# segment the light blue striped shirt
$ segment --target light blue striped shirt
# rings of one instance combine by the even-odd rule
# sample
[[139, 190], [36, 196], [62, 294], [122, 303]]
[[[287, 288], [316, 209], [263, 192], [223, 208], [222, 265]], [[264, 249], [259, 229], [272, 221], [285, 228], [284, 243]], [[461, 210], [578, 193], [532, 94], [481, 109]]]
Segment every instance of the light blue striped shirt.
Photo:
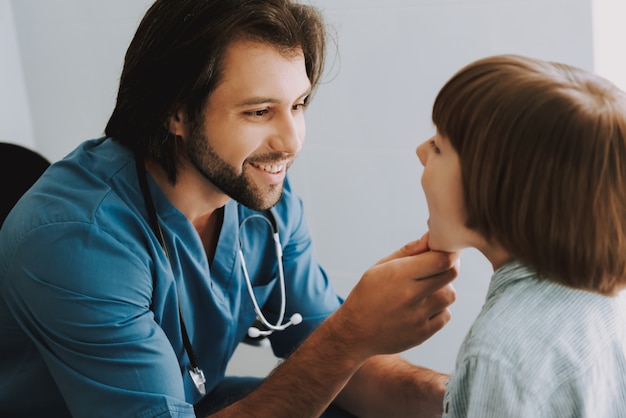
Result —
[[539, 281], [534, 272], [513, 261], [495, 272], [490, 285], [486, 302], [460, 348], [455, 369], [449, 381], [444, 401], [444, 418], [469, 417], [483, 418], [522, 417], [526, 418], [545, 417], [567, 418], [572, 417], [605, 418], [626, 418], [626, 292], [613, 298], [590, 292], [569, 288], [547, 280]]

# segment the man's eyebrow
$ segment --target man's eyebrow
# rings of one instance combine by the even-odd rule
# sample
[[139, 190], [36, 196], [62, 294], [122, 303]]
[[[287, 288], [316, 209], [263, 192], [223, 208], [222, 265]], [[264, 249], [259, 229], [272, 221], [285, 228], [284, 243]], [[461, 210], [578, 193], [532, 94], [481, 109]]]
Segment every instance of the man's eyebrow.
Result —
[[261, 97], [253, 97], [237, 104], [235, 105], [238, 107], [244, 107], [263, 104], [272, 103], [277, 103], [281, 102], [278, 99]]
[[[243, 107], [259, 105], [264, 104], [275, 104], [280, 103], [280, 100], [274, 98], [266, 97], [258, 96], [260, 97], [254, 97], [247, 99], [240, 103], [236, 104], [236, 107]], [[295, 100], [297, 101], [303, 99], [311, 94], [311, 88], [309, 88]]]

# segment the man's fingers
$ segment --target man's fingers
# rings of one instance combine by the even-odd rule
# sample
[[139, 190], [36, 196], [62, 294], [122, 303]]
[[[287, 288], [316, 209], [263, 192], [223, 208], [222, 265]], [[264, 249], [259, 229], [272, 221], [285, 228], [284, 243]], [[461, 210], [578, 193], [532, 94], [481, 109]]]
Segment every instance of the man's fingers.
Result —
[[381, 264], [396, 259], [419, 254], [429, 251], [428, 244], [428, 239], [429, 233], [427, 233], [417, 240], [408, 243], [388, 256], [383, 258], [384, 259], [379, 260], [377, 264]]
[[423, 322], [423, 326], [426, 326], [428, 338], [443, 328], [448, 323], [451, 318], [451, 313], [448, 307], [456, 300], [456, 292], [454, 288], [450, 283], [427, 297], [421, 300], [421, 307], [415, 312], [421, 312]]
[[393, 259], [383, 264], [376, 265], [373, 269], [384, 269], [390, 281], [406, 279], [418, 280], [421, 286], [424, 286], [424, 290], [431, 292], [441, 287], [450, 282], [458, 275], [459, 267], [459, 259], [460, 253], [449, 253], [434, 251], [430, 251], [412, 256], [406, 256], [399, 258]]
[[442, 312], [446, 311], [449, 306], [455, 302], [456, 298], [456, 291], [452, 284], [448, 284], [443, 287], [439, 289], [432, 294], [426, 299], [422, 300], [425, 305], [425, 308], [430, 312], [429, 319], [433, 319]]
[[437, 292], [437, 291], [450, 283], [457, 278], [459, 271], [459, 263], [457, 259], [449, 268], [445, 270], [430, 276], [429, 277], [417, 278], [417, 283], [420, 287], [421, 285], [422, 293], [426, 295]]
[[451, 311], [447, 308], [438, 312], [434, 315], [429, 318], [429, 329], [431, 332], [431, 336], [440, 330], [444, 328], [445, 325], [449, 322], [451, 318]]

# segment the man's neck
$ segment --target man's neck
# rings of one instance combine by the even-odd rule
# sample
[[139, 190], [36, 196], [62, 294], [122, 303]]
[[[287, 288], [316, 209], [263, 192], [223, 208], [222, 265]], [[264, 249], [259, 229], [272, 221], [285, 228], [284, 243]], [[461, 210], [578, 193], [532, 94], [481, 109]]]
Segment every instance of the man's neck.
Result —
[[212, 261], [216, 248], [223, 219], [223, 207], [231, 199], [200, 174], [189, 164], [179, 164], [176, 184], [172, 185], [162, 167], [154, 159], [146, 158], [146, 169], [161, 189], [168, 199], [179, 211], [185, 215], [194, 226], [202, 241], [209, 261]]

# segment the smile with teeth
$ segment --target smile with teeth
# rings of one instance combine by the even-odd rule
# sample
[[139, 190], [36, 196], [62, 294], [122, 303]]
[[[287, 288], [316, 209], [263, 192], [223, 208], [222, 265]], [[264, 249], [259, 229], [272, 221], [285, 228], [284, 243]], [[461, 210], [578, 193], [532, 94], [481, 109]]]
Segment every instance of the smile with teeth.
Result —
[[285, 164], [262, 165], [258, 164], [253, 164], [253, 166], [266, 172], [272, 174], [276, 174], [284, 170]]

